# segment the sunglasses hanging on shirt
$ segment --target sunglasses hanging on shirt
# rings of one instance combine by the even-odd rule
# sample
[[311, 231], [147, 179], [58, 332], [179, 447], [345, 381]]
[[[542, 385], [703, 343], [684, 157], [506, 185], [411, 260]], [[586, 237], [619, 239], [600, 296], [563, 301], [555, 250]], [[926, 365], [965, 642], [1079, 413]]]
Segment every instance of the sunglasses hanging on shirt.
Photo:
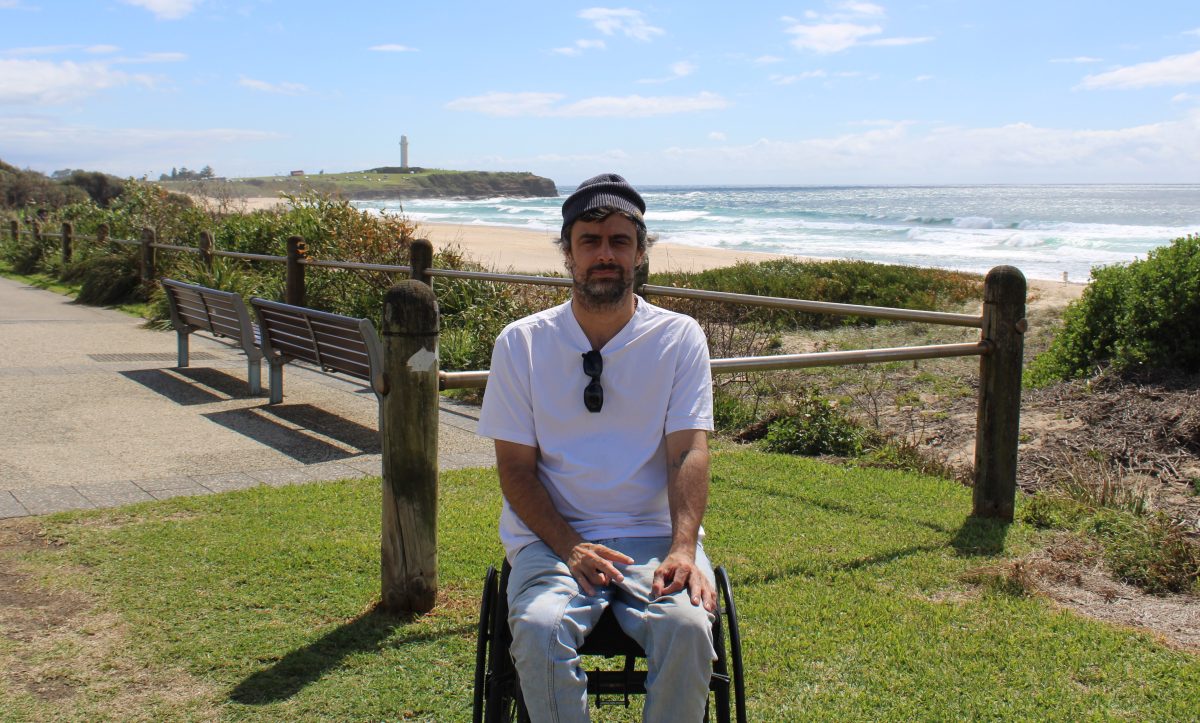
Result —
[[583, 397], [585, 406], [590, 413], [597, 413], [601, 411], [603, 404], [603, 389], [599, 381], [603, 368], [603, 361], [600, 352], [592, 350], [582, 354], [584, 372], [591, 380], [584, 390]]

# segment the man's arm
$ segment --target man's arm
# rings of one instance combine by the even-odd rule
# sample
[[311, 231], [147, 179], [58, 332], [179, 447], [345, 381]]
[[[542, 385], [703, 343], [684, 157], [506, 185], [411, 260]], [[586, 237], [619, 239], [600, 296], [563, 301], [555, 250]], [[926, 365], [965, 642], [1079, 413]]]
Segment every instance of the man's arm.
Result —
[[611, 581], [620, 581], [624, 578], [612, 563], [617, 562], [628, 564], [633, 562], [632, 558], [602, 545], [586, 542], [558, 511], [537, 474], [537, 448], [495, 439], [497, 467], [503, 494], [517, 516], [567, 564], [573, 576], [588, 595], [594, 595], [597, 587], [603, 587]]
[[666, 448], [668, 467], [667, 493], [672, 525], [672, 542], [670, 552], [655, 572], [651, 596], [656, 597], [672, 594], [687, 587], [693, 604], [700, 605], [711, 611], [716, 609], [716, 593], [711, 583], [696, 564], [695, 555], [700, 526], [707, 503], [709, 480], [709, 457], [706, 430], [682, 430], [666, 435]]

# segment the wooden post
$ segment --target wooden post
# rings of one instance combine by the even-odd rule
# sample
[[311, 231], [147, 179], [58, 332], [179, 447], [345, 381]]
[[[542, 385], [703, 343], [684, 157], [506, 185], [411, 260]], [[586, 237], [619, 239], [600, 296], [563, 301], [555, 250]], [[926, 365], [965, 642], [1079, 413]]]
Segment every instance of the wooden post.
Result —
[[147, 287], [152, 284], [155, 278], [155, 250], [152, 245], [156, 242], [156, 235], [154, 229], [145, 226], [142, 231], [140, 242], [141, 255], [140, 256], [140, 270], [142, 283]]
[[214, 244], [212, 234], [206, 230], [201, 232], [199, 246], [199, 256], [202, 263], [207, 269], [211, 270], [213, 265], [213, 256]]
[[[108, 244], [109, 234], [110, 233], [108, 224], [102, 222], [98, 227], [96, 233], [96, 242], [97, 246], [101, 247]], [[116, 249], [116, 244], [113, 244], [113, 248], [109, 250], [112, 251]]]
[[20, 224], [17, 219], [10, 220], [9, 228], [12, 242], [15, 244], [19, 242], [20, 230]]
[[426, 239], [418, 239], [410, 242], [410, 279], [420, 282], [432, 287], [432, 278], [425, 273], [432, 265], [433, 250], [431, 242]]
[[34, 243], [40, 247], [41, 240], [41, 226], [39, 220], [33, 219], [31, 223], [32, 238]]
[[985, 278], [982, 339], [992, 344], [991, 352], [981, 357], [979, 398], [976, 437], [973, 515], [1012, 522], [1015, 505], [1024, 333], [1028, 326], [1025, 318], [1026, 280], [1022, 272], [1012, 266], [999, 266], [991, 270]]
[[439, 399], [438, 350], [438, 307], [431, 287], [411, 279], [390, 288], [385, 298], [382, 326], [382, 341], [384, 348], [384, 375], [380, 417], [383, 479], [382, 539], [381, 544], [382, 609], [395, 614], [425, 613], [434, 608], [437, 590], [437, 511]]
[[296, 306], [305, 306], [305, 267], [303, 261], [306, 257], [306, 245], [301, 236], [292, 236], [287, 239], [287, 251], [285, 293], [285, 303]]
[[62, 223], [61, 238], [61, 260], [64, 268], [71, 262], [72, 256], [73, 230], [73, 225], [69, 222]]

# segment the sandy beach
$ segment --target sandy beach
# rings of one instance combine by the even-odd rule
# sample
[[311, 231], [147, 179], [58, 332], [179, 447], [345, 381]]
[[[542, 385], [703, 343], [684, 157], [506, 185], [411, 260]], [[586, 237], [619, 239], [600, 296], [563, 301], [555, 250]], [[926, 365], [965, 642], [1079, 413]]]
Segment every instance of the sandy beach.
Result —
[[[418, 224], [417, 235], [431, 241], [435, 250], [448, 246], [457, 246], [473, 259], [496, 270], [529, 273], [562, 270], [562, 257], [554, 242], [555, 232], [519, 228], [470, 224], [443, 224], [423, 222]], [[651, 247], [651, 271], [697, 271], [734, 265], [742, 261], [755, 262], [779, 258], [804, 258], [777, 254], [710, 248], [703, 248], [662, 242]], [[1082, 293], [1085, 284], [1037, 279], [1029, 279], [1030, 303], [1050, 307], [1063, 307]], [[261, 197], [240, 199], [233, 203], [240, 210], [248, 211], [272, 208], [287, 203], [279, 198]]]

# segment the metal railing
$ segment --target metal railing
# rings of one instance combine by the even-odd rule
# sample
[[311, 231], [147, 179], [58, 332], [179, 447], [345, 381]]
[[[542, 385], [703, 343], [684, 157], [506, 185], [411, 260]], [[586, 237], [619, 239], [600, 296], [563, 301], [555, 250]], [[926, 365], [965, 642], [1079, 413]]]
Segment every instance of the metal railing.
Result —
[[[711, 360], [711, 373], [724, 374], [972, 356], [981, 357], [978, 423], [976, 433], [975, 514], [1011, 519], [1015, 499], [1017, 450], [1026, 282], [1018, 269], [1002, 266], [992, 270], [985, 279], [983, 313], [979, 315], [827, 302], [653, 285], [646, 283], [646, 268], [639, 269], [635, 290], [642, 295], [731, 303], [804, 312], [976, 328], [982, 332], [978, 342], [718, 359]], [[435, 278], [473, 280], [564, 288], [572, 286], [571, 278], [433, 268], [432, 245], [420, 240], [410, 243], [410, 264], [396, 265], [308, 258], [303, 238], [289, 237], [285, 256], [214, 250], [211, 235], [203, 233], [199, 247], [159, 243], [152, 228], [144, 229], [140, 240], [111, 239], [105, 226], [93, 237], [82, 237], [103, 244], [140, 245], [142, 281], [149, 283], [155, 279], [155, 251], [198, 253], [208, 265], [217, 256], [243, 260], [286, 264], [284, 302], [304, 306], [305, 267], [341, 269], [402, 274], [432, 289]], [[27, 232], [12, 220], [9, 231], [15, 241], [25, 234], [37, 239], [60, 238], [64, 263], [69, 261], [75, 236], [71, 224], [63, 224], [61, 233], [44, 233], [35, 221]], [[483, 371], [438, 372], [439, 389], [485, 387], [489, 372]]]

